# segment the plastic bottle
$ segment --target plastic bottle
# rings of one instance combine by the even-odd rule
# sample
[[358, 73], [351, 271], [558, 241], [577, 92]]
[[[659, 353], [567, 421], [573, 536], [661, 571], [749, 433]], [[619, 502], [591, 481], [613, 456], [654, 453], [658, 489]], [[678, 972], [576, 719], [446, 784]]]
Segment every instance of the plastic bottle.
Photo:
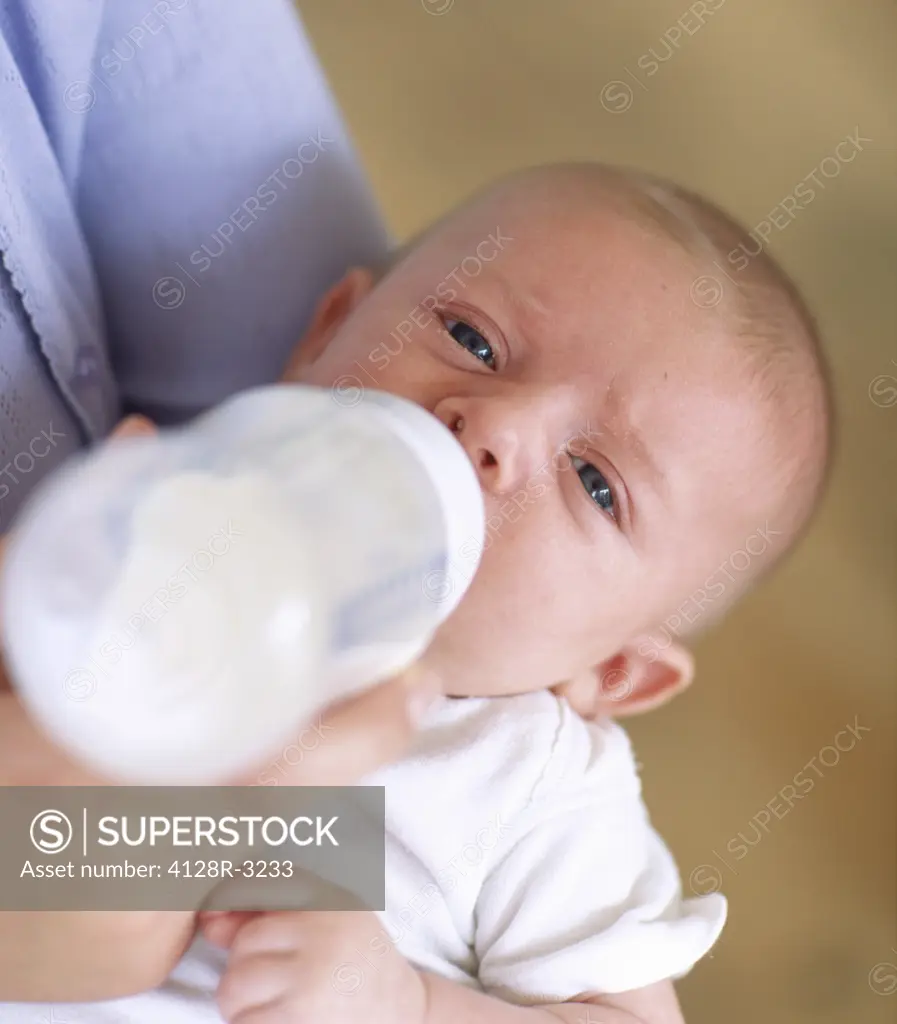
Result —
[[[63, 748], [115, 781], [136, 784], [202, 784], [227, 781], [294, 740], [318, 709], [343, 696], [371, 685], [415, 661], [465, 591], [483, 542], [484, 518], [481, 490], [473, 466], [449, 430], [422, 408], [391, 395], [369, 392], [354, 408], [340, 408], [329, 391], [302, 386], [278, 385], [246, 391], [182, 428], [115, 442], [73, 460], [36, 490], [12, 532], [0, 592], [5, 652], [12, 681], [32, 715]], [[463, 577], [451, 565], [463, 546], [467, 551]]]

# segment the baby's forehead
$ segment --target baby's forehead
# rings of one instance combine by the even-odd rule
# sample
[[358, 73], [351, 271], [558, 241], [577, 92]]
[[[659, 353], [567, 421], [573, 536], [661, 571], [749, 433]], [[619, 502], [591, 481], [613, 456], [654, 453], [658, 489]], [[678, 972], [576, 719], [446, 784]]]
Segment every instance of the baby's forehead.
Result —
[[[595, 261], [601, 263], [615, 255], [624, 260], [634, 248], [641, 259], [664, 260], [693, 267], [695, 256], [680, 222], [637, 191], [623, 192], [549, 176], [499, 188], [449, 214], [432, 230], [435, 236], [445, 236], [464, 253], [472, 255], [481, 241], [502, 236], [501, 255], [514, 259], [518, 266], [527, 259], [543, 273], [562, 268], [568, 269], [574, 258], [587, 269]], [[570, 258], [557, 260], [566, 253]]]
[[599, 229], [595, 239], [600, 240], [600, 231], [612, 225], [637, 227], [661, 241], [674, 243], [684, 255], [708, 256], [714, 252], [698, 222], [697, 197], [677, 197], [675, 186], [633, 172], [605, 167], [560, 166], [533, 170], [506, 179], [454, 211], [448, 219], [462, 218], [469, 214], [475, 218], [505, 217], [523, 230], [525, 226], [564, 235], [571, 231]]
[[624, 407], [627, 398], [676, 410], [682, 406], [690, 389], [696, 392], [693, 400], [722, 397], [723, 393], [742, 390], [731, 382], [737, 359], [733, 325], [722, 310], [695, 301], [694, 283], [702, 264], [686, 246], [653, 217], [608, 191], [563, 187], [553, 177], [491, 194], [448, 217], [425, 242], [428, 252], [443, 250], [434, 275], [451, 263], [457, 271], [448, 282], [461, 282], [460, 299], [478, 304], [538, 356], [538, 368], [550, 377], [563, 370]]

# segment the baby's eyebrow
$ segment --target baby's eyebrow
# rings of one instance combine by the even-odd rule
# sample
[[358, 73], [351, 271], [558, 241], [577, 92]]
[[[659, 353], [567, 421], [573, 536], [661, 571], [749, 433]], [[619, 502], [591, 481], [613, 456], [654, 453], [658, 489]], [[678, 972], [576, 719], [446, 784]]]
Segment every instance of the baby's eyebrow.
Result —
[[506, 278], [494, 269], [490, 281], [500, 293], [504, 304], [511, 309], [515, 319], [515, 324], [528, 335], [532, 333], [533, 322], [544, 321], [550, 316], [549, 312], [545, 305], [530, 292], [525, 292], [516, 287]]
[[640, 432], [628, 423], [623, 435], [624, 443], [631, 444], [638, 461], [646, 467], [655, 489], [661, 496], [666, 496], [668, 492], [666, 477], [660, 470], [649, 448]]
[[[660, 468], [642, 434], [632, 423], [619, 396], [619, 391], [615, 387], [616, 375], [611, 380], [605, 396], [605, 403], [610, 415], [604, 417], [609, 424], [609, 430], [601, 433], [605, 436], [609, 434], [615, 442], [633, 458], [638, 465], [644, 467], [656, 493], [664, 500], [668, 499], [669, 493], [667, 478]], [[631, 465], [626, 467], [618, 467], [622, 475], [627, 476]], [[589, 437], [598, 436], [590, 427]]]

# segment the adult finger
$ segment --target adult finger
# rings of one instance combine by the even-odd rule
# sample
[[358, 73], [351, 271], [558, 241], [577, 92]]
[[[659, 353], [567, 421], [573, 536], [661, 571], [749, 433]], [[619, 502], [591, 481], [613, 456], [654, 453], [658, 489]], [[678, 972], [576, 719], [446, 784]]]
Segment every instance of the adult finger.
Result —
[[[313, 745], [289, 743], [255, 772], [244, 776], [235, 783], [243, 785], [307, 785], [336, 786], [353, 784], [366, 774], [400, 757], [410, 745], [419, 723], [442, 691], [441, 681], [433, 672], [416, 664], [396, 677], [362, 694], [327, 708], [313, 726], [317, 741]], [[297, 749], [300, 755], [291, 764], [287, 752]]]
[[141, 415], [135, 414], [125, 418], [118, 423], [109, 436], [109, 440], [114, 440], [147, 435], [155, 433], [157, 429], [149, 419]]

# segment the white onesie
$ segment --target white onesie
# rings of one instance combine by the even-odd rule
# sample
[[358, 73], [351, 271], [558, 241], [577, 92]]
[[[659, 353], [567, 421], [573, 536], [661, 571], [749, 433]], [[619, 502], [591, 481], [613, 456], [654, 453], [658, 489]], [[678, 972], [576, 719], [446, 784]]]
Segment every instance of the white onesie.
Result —
[[[510, 697], [447, 699], [433, 711], [410, 757], [365, 779], [364, 784], [387, 787], [386, 912], [380, 915], [388, 937], [414, 965], [520, 1005], [567, 1001], [582, 993], [618, 993], [683, 975], [712, 947], [724, 925], [727, 901], [718, 894], [683, 901], [677, 869], [668, 850], [650, 826], [627, 733], [615, 723], [587, 724], [549, 692]], [[212, 998], [227, 955], [198, 939], [161, 989], [139, 996], [93, 1004], [0, 1004], [0, 1024], [34, 1024], [40, 1020], [68, 1024], [221, 1024]], [[366, 971], [376, 971], [379, 943], [359, 949], [335, 969], [351, 988]]]

